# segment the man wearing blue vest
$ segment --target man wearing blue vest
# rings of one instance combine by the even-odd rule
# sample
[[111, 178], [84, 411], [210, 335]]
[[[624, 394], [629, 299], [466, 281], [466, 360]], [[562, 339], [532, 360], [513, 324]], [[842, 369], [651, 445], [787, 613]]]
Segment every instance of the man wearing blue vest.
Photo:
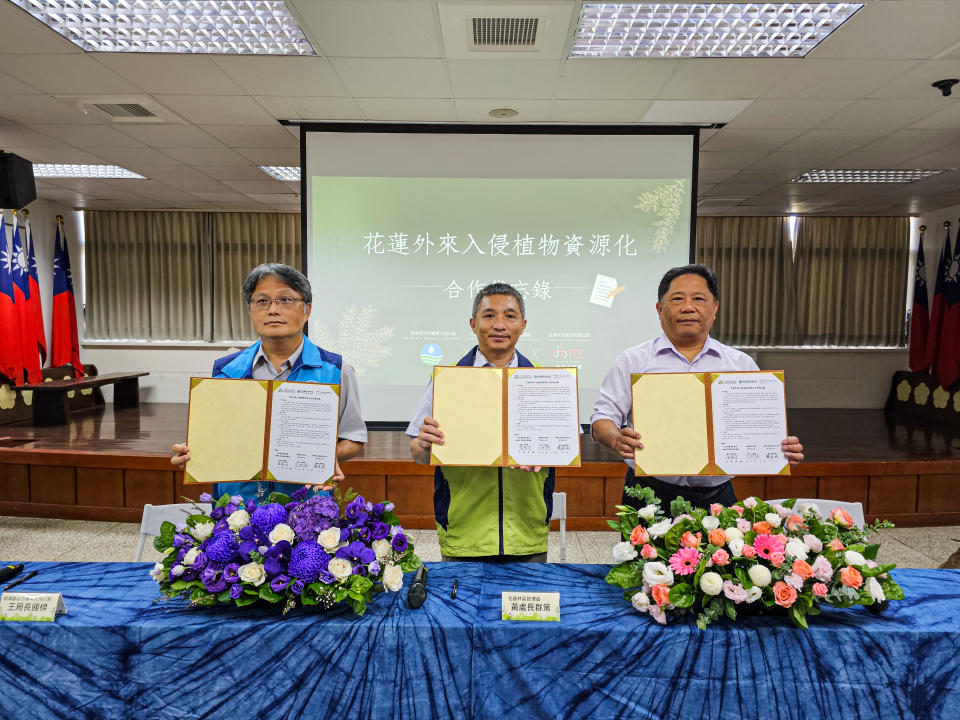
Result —
[[[437, 466], [434, 475], [434, 504], [437, 529], [443, 560], [461, 560], [499, 562], [546, 562], [554, 480], [554, 469]], [[523, 297], [514, 287], [501, 283], [493, 283], [480, 290], [474, 300], [470, 325], [479, 343], [457, 363], [461, 366], [528, 367], [534, 365], [514, 349], [526, 325]], [[415, 462], [429, 464], [432, 444], [443, 444], [443, 433], [436, 419], [432, 418], [433, 388], [430, 380], [417, 411], [405, 432], [411, 437], [410, 450]]]
[[[251, 271], [244, 282], [242, 292], [254, 327], [260, 339], [248, 348], [215, 361], [212, 375], [216, 378], [279, 380], [340, 384], [340, 397], [337, 460], [346, 460], [356, 455], [367, 440], [367, 430], [361, 416], [357, 383], [353, 367], [343, 364], [341, 356], [324, 350], [311, 342], [303, 333], [311, 312], [312, 292], [308, 279], [294, 268], [279, 263], [266, 263], [258, 266]], [[211, 494], [216, 498], [225, 492], [241, 495], [246, 499], [267, 497], [273, 491], [283, 487], [278, 483], [255, 482], [220, 483]], [[173, 446], [174, 456], [171, 462], [179, 467], [189, 460], [189, 447], [179, 444]], [[334, 482], [342, 478], [338, 462]]]

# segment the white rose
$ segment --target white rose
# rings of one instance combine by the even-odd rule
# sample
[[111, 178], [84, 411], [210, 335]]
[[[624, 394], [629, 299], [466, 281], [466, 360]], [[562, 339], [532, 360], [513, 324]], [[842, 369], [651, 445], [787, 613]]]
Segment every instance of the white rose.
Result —
[[866, 565], [866, 560], [862, 554], [858, 552], [849, 550], [845, 552], [845, 560], [848, 565]]
[[284, 523], [278, 523], [269, 534], [268, 537], [271, 543], [276, 544], [282, 541], [293, 542], [295, 538], [295, 534], [292, 528], [288, 525]]
[[735, 538], [728, 541], [728, 547], [732, 556], [736, 557], [740, 557], [742, 554], [742, 550], [745, 544], [743, 538]]
[[334, 558], [329, 562], [328, 571], [338, 580], [342, 580], [350, 576], [353, 570], [353, 566], [351, 562], [345, 558]]
[[249, 513], [244, 509], [238, 509], [231, 514], [227, 519], [228, 527], [235, 532], [248, 525], [250, 520]]
[[738, 528], [734, 527], [724, 529], [728, 542], [728, 543], [734, 540], [742, 540], [744, 536], [742, 532]]
[[[318, 541], [328, 553], [338, 548], [341, 534], [340, 528], [334, 527], [326, 529], [320, 533], [317, 539]], [[376, 556], [380, 557], [379, 552]]]
[[196, 547], [191, 547], [182, 560], [182, 564], [186, 566], [192, 566], [196, 558], [199, 553], [199, 548], [195, 546]]
[[720, 522], [718, 518], [711, 515], [707, 515], [709, 516], [705, 516], [701, 522], [702, 527], [708, 531], [719, 527]]
[[199, 522], [189, 530], [192, 536], [199, 541], [205, 540], [213, 534], [214, 524], [212, 521], [202, 521], [204, 522]]
[[389, 564], [384, 571], [382, 580], [385, 588], [389, 591], [397, 592], [403, 587], [403, 571], [399, 565]]
[[259, 586], [263, 584], [266, 579], [266, 575], [263, 564], [252, 562], [240, 567], [238, 573], [241, 581], [253, 584], [255, 586]]
[[806, 560], [809, 552], [809, 548], [802, 540], [796, 539], [792, 539], [787, 542], [785, 549], [786, 554], [796, 559]]
[[640, 612], [645, 612], [649, 608], [650, 602], [648, 596], [642, 592], [638, 592], [632, 596], [631, 601], [634, 608]]
[[765, 587], [770, 584], [772, 577], [770, 572], [764, 565], [753, 565], [748, 571], [748, 575], [755, 586], [761, 587]]
[[657, 505], [649, 504], [638, 510], [638, 516], [643, 519], [648, 520], [652, 519], [656, 515]]
[[767, 513], [764, 517], [767, 522], [774, 528], [780, 527], [782, 522], [782, 518], [776, 513]]
[[747, 589], [747, 596], [745, 602], [749, 603], [753, 603], [761, 597], [762, 593], [761, 589], [758, 587], [754, 587]]
[[648, 529], [648, 532], [651, 538], [656, 538], [664, 536], [669, 531], [673, 524], [671, 519], [667, 518], [651, 525]]
[[[390, 554], [391, 550], [391, 542], [385, 539], [380, 539], [372, 542], [371, 546], [375, 553], [378, 560], [382, 560]], [[323, 544], [322, 538], [321, 540], [321, 544]]]
[[612, 549], [613, 558], [615, 562], [620, 563], [630, 561], [637, 557], [637, 552], [632, 543], [624, 541], [616, 544]]
[[712, 572], [706, 572], [701, 576], [699, 585], [701, 589], [705, 594], [713, 596], [717, 595], [722, 591], [723, 583], [723, 579], [718, 573]]
[[875, 577], [871, 577], [867, 579], [866, 588], [875, 602], [883, 602], [886, 598], [881, 585]]
[[673, 572], [662, 562], [648, 562], [644, 564], [642, 575], [644, 581], [651, 587], [658, 584], [665, 584], [669, 586], [673, 585], [674, 579]]

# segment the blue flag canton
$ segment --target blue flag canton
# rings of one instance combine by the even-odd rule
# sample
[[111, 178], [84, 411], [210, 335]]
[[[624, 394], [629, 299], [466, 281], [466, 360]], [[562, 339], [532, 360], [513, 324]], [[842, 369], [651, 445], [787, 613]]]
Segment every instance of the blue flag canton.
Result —
[[62, 238], [59, 228], [55, 246], [54, 271], [54, 295], [66, 292], [73, 293], [69, 256], [65, 238]]
[[8, 297], [11, 302], [14, 301], [13, 278], [13, 253], [8, 249], [5, 224], [1, 216], [0, 218], [0, 292]]
[[12, 259], [12, 277], [15, 284], [21, 291], [25, 298], [29, 299], [30, 295], [29, 290], [29, 268], [23, 246], [21, 242], [19, 227], [15, 225], [13, 238]]
[[946, 266], [943, 270], [943, 290], [946, 302], [949, 308], [960, 301], [960, 230], [956, 239], [955, 244], [955, 250]]
[[928, 294], [926, 278], [926, 272], [922, 238], [917, 251], [914, 284], [914, 296], [913, 300], [914, 304], [928, 309]]

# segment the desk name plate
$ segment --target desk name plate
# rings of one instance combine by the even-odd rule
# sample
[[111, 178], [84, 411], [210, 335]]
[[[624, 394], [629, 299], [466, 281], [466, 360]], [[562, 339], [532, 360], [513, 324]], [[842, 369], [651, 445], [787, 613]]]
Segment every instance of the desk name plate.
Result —
[[502, 593], [502, 620], [532, 621], [560, 621], [560, 596], [558, 592], [537, 593], [533, 592], [506, 592]]
[[0, 599], [0, 620], [7, 621], [42, 621], [53, 622], [58, 614], [66, 614], [66, 609], [61, 593], [25, 593], [5, 592]]

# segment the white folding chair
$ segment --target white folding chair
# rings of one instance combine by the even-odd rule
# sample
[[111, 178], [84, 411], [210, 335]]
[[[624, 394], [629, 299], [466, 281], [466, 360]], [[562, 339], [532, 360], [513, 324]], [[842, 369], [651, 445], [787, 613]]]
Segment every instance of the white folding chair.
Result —
[[175, 524], [184, 521], [188, 515], [197, 513], [199, 508], [208, 515], [212, 507], [211, 503], [180, 503], [154, 506], [150, 504], [144, 504], [138, 544], [135, 556], [135, 561], [140, 562], [147, 536], [156, 536], [160, 534], [162, 522], [169, 521]]
[[[814, 498], [797, 498], [796, 502], [794, 506], [796, 508], [805, 503], [816, 505], [823, 517], [827, 518], [832, 510], [839, 507], [847, 512], [852, 518], [856, 526], [862, 528], [865, 524], [865, 519], [862, 502], [851, 502]], [[768, 503], [782, 503], [783, 499], [777, 500], [767, 500]]]
[[560, 546], [560, 561], [564, 562], [566, 558], [565, 551], [565, 539], [567, 512], [566, 503], [566, 496], [565, 492], [553, 492], [553, 508], [551, 520], [559, 520]]

